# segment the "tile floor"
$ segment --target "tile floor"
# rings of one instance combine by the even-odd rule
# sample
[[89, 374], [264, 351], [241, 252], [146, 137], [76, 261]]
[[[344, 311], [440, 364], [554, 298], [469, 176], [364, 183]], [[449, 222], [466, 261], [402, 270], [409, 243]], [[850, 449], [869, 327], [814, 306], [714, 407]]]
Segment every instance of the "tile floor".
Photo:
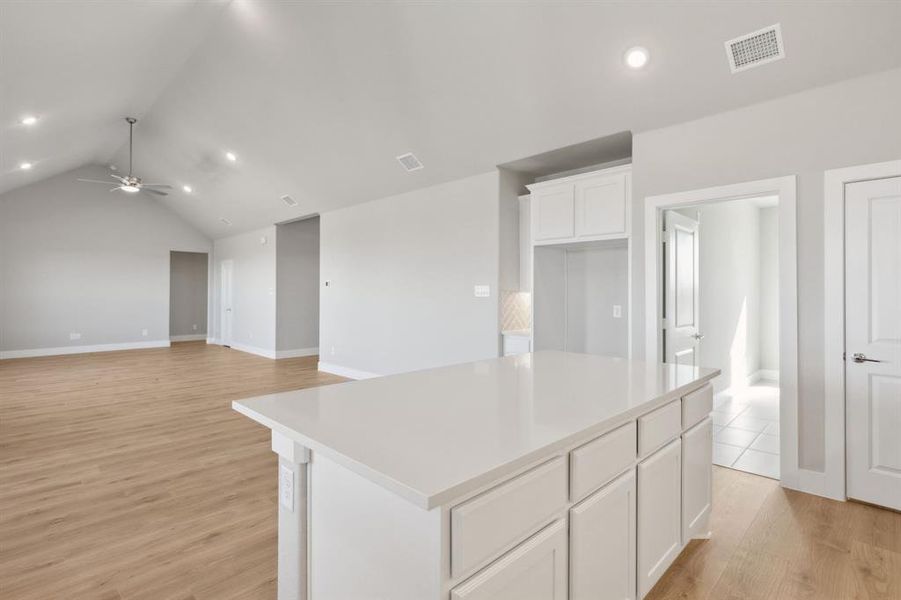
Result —
[[713, 460], [715, 464], [779, 480], [779, 390], [777, 382], [761, 381], [749, 387], [735, 392], [722, 392], [715, 398], [712, 416], [714, 429]]

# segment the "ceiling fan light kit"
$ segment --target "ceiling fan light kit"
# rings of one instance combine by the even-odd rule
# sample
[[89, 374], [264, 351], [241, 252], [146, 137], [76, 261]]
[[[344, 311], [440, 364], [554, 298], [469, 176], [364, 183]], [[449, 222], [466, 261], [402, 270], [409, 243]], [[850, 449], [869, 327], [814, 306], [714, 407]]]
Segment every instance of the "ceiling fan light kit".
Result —
[[[128, 175], [124, 177], [111, 173], [109, 175], [120, 183], [109, 190], [112, 191], [122, 191], [128, 193], [133, 193], [144, 192], [164, 196], [169, 194], [163, 190], [172, 188], [172, 185], [162, 184], [149, 184], [143, 183], [141, 178], [133, 175], [133, 129], [137, 119], [130, 117], [124, 118], [129, 125], [129, 168]], [[78, 181], [92, 183], [99, 183], [108, 185], [115, 182], [87, 179], [78, 179]]]

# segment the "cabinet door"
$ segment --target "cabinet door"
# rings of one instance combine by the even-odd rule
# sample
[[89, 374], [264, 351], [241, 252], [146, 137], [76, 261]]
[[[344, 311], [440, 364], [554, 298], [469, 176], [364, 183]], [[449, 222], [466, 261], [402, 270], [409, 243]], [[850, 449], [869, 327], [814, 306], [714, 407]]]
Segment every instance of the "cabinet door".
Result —
[[574, 225], [573, 184], [569, 183], [537, 190], [531, 195], [531, 208], [533, 227], [533, 239], [537, 241], [567, 239], [574, 236]]
[[650, 456], [637, 466], [637, 505], [638, 587], [639, 597], [645, 596], [677, 557], [681, 549], [681, 452], [681, 439], [677, 439]]
[[592, 237], [627, 233], [627, 196], [626, 174], [618, 174], [576, 182], [575, 187], [575, 233], [577, 237]]
[[635, 472], [631, 470], [571, 509], [570, 514], [570, 575], [571, 597], [575, 600], [590, 599], [631, 600], [635, 599], [636, 571], [636, 489]]
[[694, 537], [706, 537], [709, 532], [708, 526], [712, 503], [712, 420], [708, 417], [683, 434], [682, 515], [683, 546]]
[[451, 591], [451, 600], [566, 600], [568, 592], [567, 577], [567, 525], [565, 519], [559, 519]]

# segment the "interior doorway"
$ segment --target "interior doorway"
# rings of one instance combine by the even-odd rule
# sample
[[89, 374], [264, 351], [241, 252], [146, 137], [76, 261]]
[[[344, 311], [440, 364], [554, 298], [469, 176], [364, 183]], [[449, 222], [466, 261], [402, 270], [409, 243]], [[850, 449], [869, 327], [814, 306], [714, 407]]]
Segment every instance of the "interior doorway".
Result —
[[661, 233], [664, 268], [662, 272], [662, 294], [663, 318], [660, 323], [664, 362], [719, 368], [722, 373], [713, 383], [715, 393], [713, 419], [714, 437], [713, 460], [716, 464], [772, 478], [779, 479], [778, 217], [778, 196], [761, 196], [664, 210]]
[[181, 342], [205, 340], [207, 335], [208, 280], [208, 269], [209, 257], [208, 253], [170, 251], [170, 273], [169, 334], [170, 342]]
[[320, 217], [315, 216], [276, 225], [276, 358], [292, 358], [319, 355], [320, 247]]
[[722, 374], [714, 381], [714, 463], [776, 479], [793, 481], [797, 472], [797, 292], [795, 242], [795, 177], [788, 177], [646, 198], [645, 212], [646, 250], [646, 339], [648, 359], [694, 367], [720, 368]]

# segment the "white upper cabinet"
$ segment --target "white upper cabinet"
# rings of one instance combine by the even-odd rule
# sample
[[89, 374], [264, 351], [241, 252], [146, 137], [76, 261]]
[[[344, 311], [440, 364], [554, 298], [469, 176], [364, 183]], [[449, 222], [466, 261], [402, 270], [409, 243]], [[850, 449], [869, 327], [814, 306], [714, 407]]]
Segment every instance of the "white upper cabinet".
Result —
[[624, 238], [630, 234], [631, 165], [627, 165], [528, 185], [531, 192], [532, 239], [536, 245]]
[[533, 234], [533, 241], [559, 241], [574, 237], [574, 188], [572, 184], [565, 184], [547, 187], [543, 187], [532, 194]]

